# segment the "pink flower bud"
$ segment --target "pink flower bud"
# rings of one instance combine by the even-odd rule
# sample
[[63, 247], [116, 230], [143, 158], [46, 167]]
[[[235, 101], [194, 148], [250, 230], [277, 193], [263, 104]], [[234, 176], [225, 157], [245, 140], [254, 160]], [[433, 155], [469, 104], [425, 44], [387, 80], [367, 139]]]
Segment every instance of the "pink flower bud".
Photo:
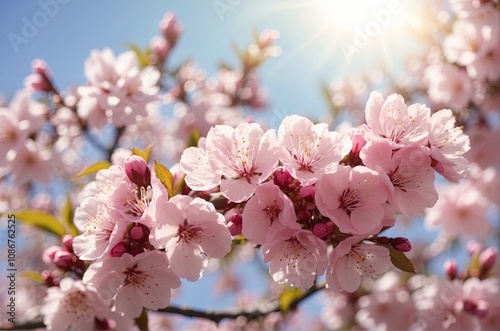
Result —
[[307, 221], [311, 218], [311, 214], [306, 210], [300, 210], [299, 212], [298, 210], [297, 217], [302, 221]]
[[389, 239], [390, 244], [396, 249], [402, 252], [408, 252], [411, 250], [412, 246], [410, 242], [407, 238], [401, 237], [396, 237], [398, 238], [393, 238]]
[[236, 236], [242, 233], [242, 218], [241, 214], [237, 213], [234, 213], [230, 218], [228, 222], [228, 227], [230, 232], [232, 236]]
[[114, 257], [120, 257], [125, 253], [127, 252], [128, 248], [125, 242], [120, 242], [111, 249], [111, 256]]
[[457, 262], [453, 259], [447, 259], [444, 263], [444, 271], [447, 276], [450, 280], [454, 280], [457, 277], [458, 273], [458, 267]]
[[475, 241], [469, 241], [467, 244], [467, 251], [470, 256], [477, 254], [482, 250], [482, 245]]
[[151, 172], [146, 161], [142, 158], [136, 155], [129, 156], [124, 162], [124, 168], [128, 178], [139, 187], [147, 187], [151, 185]]
[[42, 259], [46, 264], [50, 264], [53, 262], [55, 254], [63, 249], [59, 246], [50, 246], [43, 251], [42, 255]]
[[133, 240], [140, 241], [144, 241], [148, 240], [150, 231], [148, 227], [142, 224], [137, 223], [133, 223], [135, 224], [131, 227], [129, 232], [130, 236]]
[[167, 57], [170, 50], [170, 47], [166, 39], [160, 36], [155, 36], [151, 39], [150, 44], [150, 46], [153, 52], [158, 58], [160, 61], [164, 61]]
[[65, 249], [69, 252], [73, 253], [73, 246], [72, 248], [73, 240], [73, 236], [69, 234], [65, 234], [62, 238], [61, 241]]
[[75, 258], [74, 254], [70, 253], [71, 252], [61, 250], [61, 251], [56, 252], [54, 256], [54, 264], [59, 268], [65, 270], [71, 270]]
[[32, 67], [33, 73], [40, 74], [38, 75], [44, 76], [48, 78], [51, 78], [51, 75], [50, 70], [47, 64], [44, 60], [40, 59], [34, 59], [32, 62]]
[[274, 171], [273, 178], [274, 183], [279, 187], [283, 189], [283, 188], [287, 188], [290, 183], [292, 179], [292, 177], [290, 173], [286, 169], [282, 168], [279, 168]]
[[45, 270], [41, 272], [41, 275], [43, 279], [45, 285], [48, 287], [58, 286], [59, 285], [59, 281], [50, 271], [46, 270]]
[[489, 247], [486, 249], [480, 254], [479, 259], [481, 267], [484, 270], [489, 270], [492, 268], [496, 261], [497, 253], [497, 249], [494, 247]]
[[314, 200], [315, 193], [316, 189], [314, 186], [304, 186], [300, 188], [300, 194], [301, 198], [309, 200]]
[[178, 23], [174, 14], [168, 11], [163, 17], [159, 23], [159, 27], [163, 35], [168, 42], [171, 47], [174, 47], [183, 29], [182, 26]]
[[466, 299], [463, 303], [463, 310], [466, 312], [474, 313], [475, 308], [476, 310], [477, 305], [475, 301], [473, 300]]
[[319, 238], [323, 239], [324, 238], [333, 232], [331, 231], [330, 227], [327, 224], [323, 223], [318, 223], [314, 225], [312, 230], [313, 234]]
[[483, 317], [484, 317], [488, 314], [489, 308], [489, 304], [487, 301], [480, 299], [478, 300], [477, 300], [475, 309], [473, 311], [475, 314], [476, 315], [482, 318]]

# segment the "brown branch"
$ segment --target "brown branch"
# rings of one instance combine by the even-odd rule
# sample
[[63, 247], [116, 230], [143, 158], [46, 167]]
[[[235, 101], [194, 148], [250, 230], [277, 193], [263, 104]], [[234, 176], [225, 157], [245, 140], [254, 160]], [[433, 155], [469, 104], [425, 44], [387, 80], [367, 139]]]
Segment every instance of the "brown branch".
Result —
[[[280, 308], [278, 300], [274, 300], [269, 302], [268, 302], [241, 308], [231, 308], [211, 311], [207, 310], [194, 309], [189, 307], [185, 307], [169, 306], [163, 309], [159, 309], [158, 312], [170, 313], [190, 317], [205, 318], [217, 323], [226, 318], [235, 319], [241, 316], [250, 321], [251, 320], [266, 316], [274, 312], [279, 312]], [[300, 297], [294, 300], [290, 305], [289, 310], [294, 311], [300, 303], [315, 293], [325, 288], [325, 283], [323, 282], [313, 286], [309, 289]], [[6, 330], [31, 330], [39, 328], [44, 328], [45, 326], [42, 320], [35, 320], [21, 324], [16, 324], [11, 328]]]

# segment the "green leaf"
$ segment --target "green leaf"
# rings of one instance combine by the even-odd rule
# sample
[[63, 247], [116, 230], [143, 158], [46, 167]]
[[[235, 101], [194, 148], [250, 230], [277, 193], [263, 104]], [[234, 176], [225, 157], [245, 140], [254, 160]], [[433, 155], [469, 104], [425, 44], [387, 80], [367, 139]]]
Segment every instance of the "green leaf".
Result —
[[100, 161], [98, 162], [85, 168], [73, 177], [76, 178], [74, 179], [84, 177], [88, 175], [93, 174], [103, 169], [108, 169], [112, 165], [110, 162], [106, 161]]
[[65, 229], [61, 222], [54, 216], [44, 212], [29, 210], [22, 211], [14, 212], [11, 214], [15, 214], [17, 219], [27, 224], [38, 228], [47, 232], [49, 232], [61, 237], [65, 234]]
[[148, 318], [147, 311], [144, 307], [139, 317], [135, 318], [135, 323], [139, 330], [144, 331], [148, 331]]
[[151, 151], [154, 145], [155, 144], [151, 144], [143, 150], [139, 148], [133, 147], [132, 150], [132, 154], [138, 156], [142, 157], [146, 162], [148, 162], [150, 157]]
[[62, 213], [62, 219], [66, 225], [69, 232], [73, 237], [79, 235], [79, 231], [78, 230], [74, 224], [74, 213], [72, 204], [71, 200], [69, 196], [67, 196], [65, 205], [63, 206]]
[[196, 147], [198, 146], [198, 142], [200, 138], [200, 134], [199, 131], [195, 130], [192, 130], [190, 133], [187, 144], [187, 147], [185, 148], [192, 147]]
[[154, 161], [154, 168], [156, 176], [164, 186], [168, 192], [169, 198], [173, 197], [176, 193], [174, 189], [173, 176], [169, 170], [163, 165], [157, 161], [155, 159]]
[[126, 45], [136, 54], [138, 61], [140, 67], [143, 68], [149, 65], [150, 64], [149, 60], [150, 56], [152, 53], [151, 49], [147, 48], [143, 51], [136, 45], [131, 43], [130, 43]]
[[295, 287], [288, 287], [281, 292], [279, 296], [279, 303], [280, 311], [283, 313], [287, 313], [290, 309], [292, 304], [298, 299], [302, 296], [302, 291], [299, 289]]
[[403, 271], [411, 273], [416, 273], [414, 267], [412, 263], [404, 253], [400, 251], [389, 245], [385, 245], [382, 247], [385, 247], [389, 249], [390, 253], [391, 261], [394, 266]]
[[20, 272], [20, 276], [23, 277], [28, 278], [36, 282], [37, 283], [43, 283], [44, 280], [42, 276], [39, 272], [31, 271], [22, 271], [24, 272]]

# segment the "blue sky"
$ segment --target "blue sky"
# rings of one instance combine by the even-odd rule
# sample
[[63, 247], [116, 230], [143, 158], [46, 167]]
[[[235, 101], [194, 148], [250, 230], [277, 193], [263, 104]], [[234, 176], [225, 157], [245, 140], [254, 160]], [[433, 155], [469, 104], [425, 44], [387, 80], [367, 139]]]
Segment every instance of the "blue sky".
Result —
[[[384, 63], [397, 75], [403, 65], [403, 60], [416, 46], [405, 42], [404, 31], [397, 31], [399, 26], [407, 19], [407, 15], [399, 14], [391, 17], [387, 27], [382, 27], [380, 33], [367, 40], [367, 45], [348, 62], [341, 45], [353, 45], [358, 28], [362, 30], [376, 21], [373, 11], [387, 10], [390, 0], [370, 2], [370, 10], [362, 11], [363, 6], [343, 12], [341, 7], [324, 6], [325, 0], [223, 0], [141, 1], [119, 0], [100, 1], [54, 0], [27, 0], [23, 1], [0, 1], [0, 95], [10, 99], [17, 90], [23, 87], [23, 80], [31, 71], [31, 63], [34, 58], [41, 58], [47, 61], [52, 71], [59, 89], [85, 84], [84, 71], [84, 62], [91, 50], [110, 47], [117, 53], [127, 50], [126, 43], [134, 43], [144, 48], [153, 36], [159, 33], [158, 23], [166, 11], [173, 11], [184, 27], [183, 35], [170, 60], [173, 65], [180, 64], [184, 58], [191, 58], [210, 75], [215, 73], [222, 61], [236, 66], [237, 60], [232, 48], [233, 43], [242, 48], [252, 41], [252, 30], [261, 31], [267, 28], [279, 29], [281, 36], [276, 44], [282, 48], [282, 55], [265, 63], [260, 74], [262, 83], [268, 91], [271, 111], [281, 116], [296, 113], [318, 118], [327, 111], [327, 106], [321, 95], [320, 84], [345, 75], [360, 75], [364, 72], [370, 72], [378, 64]], [[185, 289], [186, 297], [180, 299], [180, 303], [189, 303], [188, 298], [201, 305], [213, 305], [212, 299], [198, 293], [207, 283], [200, 283]], [[359, 0], [340, 1], [334, 0], [330, 2], [361, 6]], [[250, 287], [260, 287], [255, 279], [250, 281]], [[345, 17], [352, 19], [346, 26]], [[228, 303], [223, 301], [219, 304], [223, 306]], [[388, 37], [382, 43], [382, 36]]]
[[[277, 43], [282, 49], [281, 55], [268, 61], [261, 70], [261, 81], [269, 92], [271, 108], [282, 114], [296, 113], [321, 115], [327, 108], [321, 96], [320, 87], [321, 82], [329, 83], [333, 78], [348, 74], [357, 75], [373, 69], [374, 65], [384, 62], [397, 72], [402, 64], [401, 60], [411, 48], [401, 46], [400, 42], [382, 47], [379, 36], [391, 38], [390, 33], [406, 18], [401, 13], [403, 8], [391, 18], [389, 27], [382, 27], [380, 34], [368, 39], [368, 44], [352, 56], [352, 61], [347, 62], [342, 45], [352, 45], [358, 28], [362, 30], [371, 22], [376, 21], [372, 13], [386, 9], [391, 0], [373, 2], [366, 11], [356, 10], [358, 16], [352, 16], [344, 2], [338, 8], [324, 5], [325, 0], [277, 0], [273, 1], [257, 0], [205, 0], [161, 1], [157, 0], [144, 2], [126, 0], [122, 1], [31, 0], [25, 1], [0, 2], [0, 93], [9, 99], [17, 89], [22, 88], [22, 79], [30, 73], [30, 63], [35, 58], [45, 58], [54, 74], [59, 89], [85, 84], [83, 65], [91, 50], [110, 47], [117, 53], [127, 50], [126, 43], [132, 42], [144, 48], [152, 37], [158, 33], [158, 22], [166, 11], [173, 11], [184, 26], [184, 32], [170, 62], [175, 65], [187, 57], [194, 59], [209, 74], [213, 74], [222, 61], [232, 64], [237, 63], [231, 44], [236, 44], [241, 48], [251, 42], [252, 30], [262, 31], [268, 27], [280, 30], [281, 36]], [[346, 16], [352, 17], [351, 26], [346, 26], [342, 19]], [[351, 0], [352, 4], [360, 4], [360, 0]]]

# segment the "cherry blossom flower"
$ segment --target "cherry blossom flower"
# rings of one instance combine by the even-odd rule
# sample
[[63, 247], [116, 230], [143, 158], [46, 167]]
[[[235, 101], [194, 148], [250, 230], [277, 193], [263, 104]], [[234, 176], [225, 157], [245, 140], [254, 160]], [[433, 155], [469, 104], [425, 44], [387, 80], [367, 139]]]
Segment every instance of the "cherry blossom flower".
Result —
[[417, 313], [413, 328], [417, 330], [480, 330], [476, 316], [463, 311], [462, 290], [463, 285], [459, 281], [439, 280], [434, 280], [412, 293], [412, 297]]
[[279, 148], [277, 139], [274, 130], [263, 131], [258, 123], [243, 123], [234, 128], [224, 125], [218, 125], [212, 128], [207, 135], [206, 146], [211, 167], [217, 173], [225, 177], [221, 180], [220, 187], [221, 192], [230, 200], [236, 202], [241, 202], [247, 200], [254, 192], [257, 185], [267, 179], [276, 167], [278, 162], [278, 156]]
[[271, 181], [258, 185], [255, 191], [255, 194], [246, 204], [242, 214], [242, 234], [248, 239], [257, 244], [263, 244], [273, 236], [276, 231], [283, 227], [297, 228], [300, 229], [299, 225], [296, 221], [296, 217], [292, 201]]
[[270, 262], [270, 274], [277, 283], [287, 283], [300, 289], [304, 290], [311, 287], [314, 283], [315, 278], [325, 272], [327, 265], [327, 248], [325, 242], [317, 237], [309, 231], [305, 230], [289, 228], [282, 228], [275, 233], [273, 237], [262, 246], [262, 250], [264, 254], [264, 262]]
[[390, 260], [390, 254], [387, 248], [368, 242], [360, 242], [364, 236], [352, 236], [342, 241], [334, 250], [330, 257], [326, 278], [328, 288], [337, 291], [344, 290], [351, 293], [357, 290], [361, 283], [362, 278], [373, 278], [387, 271], [392, 264]]
[[216, 187], [220, 184], [221, 179], [220, 175], [215, 172], [210, 165], [209, 158], [206, 151], [205, 138], [201, 138], [198, 142], [198, 147], [190, 147], [184, 150], [181, 157], [180, 164], [182, 171], [186, 174], [185, 179], [187, 185], [192, 189], [203, 191], [212, 189]]
[[172, 271], [180, 277], [193, 281], [199, 280], [208, 262], [208, 257], [222, 258], [231, 250], [231, 236], [226, 224], [224, 216], [216, 212], [214, 206], [203, 199], [177, 195], [169, 200], [159, 199], [156, 204], [154, 213], [158, 224], [151, 230], [150, 241], [156, 248], [165, 250], [171, 262]]
[[363, 136], [366, 142], [375, 139], [383, 139], [389, 141], [394, 150], [414, 143], [425, 144], [427, 141], [429, 127], [430, 109], [424, 105], [416, 103], [409, 106], [405, 105], [403, 97], [397, 94], [391, 94], [386, 99], [378, 92], [372, 92], [367, 102], [365, 112], [366, 122], [363, 126]]
[[48, 289], [42, 305], [41, 312], [44, 317], [44, 323], [48, 330], [93, 330], [99, 328], [99, 324], [106, 324], [110, 329], [125, 330], [133, 330], [133, 320], [122, 317], [112, 312], [109, 308], [108, 303], [103, 300], [94, 287], [85, 284], [80, 280], [75, 280], [69, 277], [62, 279], [59, 285]]
[[469, 137], [464, 134], [461, 127], [455, 127], [455, 119], [451, 110], [447, 109], [443, 109], [431, 115], [431, 126], [429, 136], [429, 142], [431, 150], [431, 155], [433, 159], [433, 166], [436, 171], [452, 182], [457, 182], [459, 178], [464, 177], [467, 170], [467, 161], [461, 156], [470, 149]]
[[179, 287], [181, 283], [179, 279], [171, 270], [169, 261], [164, 253], [157, 251], [147, 251], [135, 256], [126, 253], [121, 256], [98, 261], [90, 266], [85, 273], [83, 279], [84, 283], [89, 284], [95, 287], [100, 295], [105, 299], [109, 299], [114, 298], [114, 303], [113, 310], [126, 317], [135, 318], [141, 314], [143, 307], [154, 310], [164, 308], [170, 304], [171, 290]]
[[12, 150], [7, 154], [7, 159], [9, 163], [10, 172], [16, 183], [23, 184], [34, 181], [46, 184], [48, 183], [51, 177], [52, 169], [52, 163], [54, 156], [51, 150], [42, 146], [36, 142], [28, 138], [20, 148], [16, 151]]
[[387, 186], [390, 192], [389, 201], [396, 211], [406, 216], [416, 216], [422, 214], [425, 208], [433, 206], [439, 198], [434, 186], [434, 172], [431, 167], [431, 162], [428, 149], [414, 145], [407, 146], [393, 153], [390, 145], [384, 141], [375, 142], [371, 141], [361, 150], [361, 157], [366, 166], [377, 171], [381, 175], [381, 179]]
[[388, 195], [387, 188], [380, 180], [377, 172], [366, 167], [360, 166], [353, 168], [346, 166], [339, 165], [336, 171], [332, 173], [324, 174], [318, 182], [316, 186], [316, 191], [315, 200], [317, 207], [321, 214], [332, 219], [342, 233], [367, 234], [379, 231], [382, 227], [386, 214], [383, 204], [387, 201]]
[[340, 330], [345, 329], [345, 326], [352, 321], [355, 311], [354, 303], [349, 292], [342, 292], [324, 291], [321, 293], [322, 297], [322, 309], [320, 315], [320, 319], [327, 328], [329, 330]]
[[[358, 302], [360, 308], [356, 314], [356, 320], [360, 326], [367, 330], [411, 330], [411, 326], [415, 312], [408, 290], [401, 286], [400, 276], [393, 272], [388, 272], [373, 284], [371, 293], [360, 298]], [[395, 310], [399, 313], [394, 314]]]
[[295, 115], [285, 117], [280, 126], [278, 132], [278, 137], [281, 143], [280, 154], [280, 159], [285, 169], [289, 171], [293, 177], [299, 180], [305, 185], [310, 185], [316, 182], [320, 178], [323, 173], [331, 171], [340, 160], [343, 155], [347, 154], [351, 147], [348, 137], [344, 137], [336, 132], [328, 131], [328, 125], [324, 123], [320, 123], [315, 125], [308, 119], [304, 117]]
[[443, 235], [450, 238], [467, 237], [486, 238], [490, 230], [490, 222], [487, 216], [489, 202], [474, 186], [467, 182], [465, 183], [448, 187], [444, 187], [439, 190], [439, 200], [433, 208], [427, 210], [425, 221], [426, 226], [432, 229], [436, 228], [440, 230]]
[[428, 85], [428, 93], [431, 100], [438, 104], [442, 103], [447, 106], [458, 109], [463, 109], [467, 107], [473, 96], [474, 91], [471, 78], [467, 74], [465, 70], [461, 69], [455, 65], [447, 63], [442, 63], [429, 66], [424, 73], [426, 82]]
[[95, 197], [88, 197], [82, 201], [80, 205], [76, 208], [74, 216], [74, 222], [77, 228], [83, 233], [73, 239], [73, 249], [80, 259], [85, 260], [94, 260], [102, 256], [119, 242], [124, 236], [127, 225], [127, 223], [119, 213], [112, 209]]
[[23, 144], [29, 133], [27, 129], [28, 129], [29, 124], [27, 121], [23, 121], [19, 122], [18, 118], [13, 114], [11, 110], [7, 108], [0, 108], [0, 165], [7, 163], [7, 156], [8, 152], [12, 150], [15, 151], [22, 147]]
[[147, 75], [149, 71], [140, 71], [135, 54], [131, 51], [125, 52], [116, 58], [112, 51], [107, 48], [102, 51], [93, 50], [85, 63], [85, 73], [89, 86], [79, 87], [78, 92], [81, 96], [78, 106], [78, 113], [82, 118], [86, 119], [91, 126], [99, 128], [109, 122], [118, 127], [133, 124], [138, 116], [146, 116], [146, 104], [156, 100], [157, 89], [148, 79]]

